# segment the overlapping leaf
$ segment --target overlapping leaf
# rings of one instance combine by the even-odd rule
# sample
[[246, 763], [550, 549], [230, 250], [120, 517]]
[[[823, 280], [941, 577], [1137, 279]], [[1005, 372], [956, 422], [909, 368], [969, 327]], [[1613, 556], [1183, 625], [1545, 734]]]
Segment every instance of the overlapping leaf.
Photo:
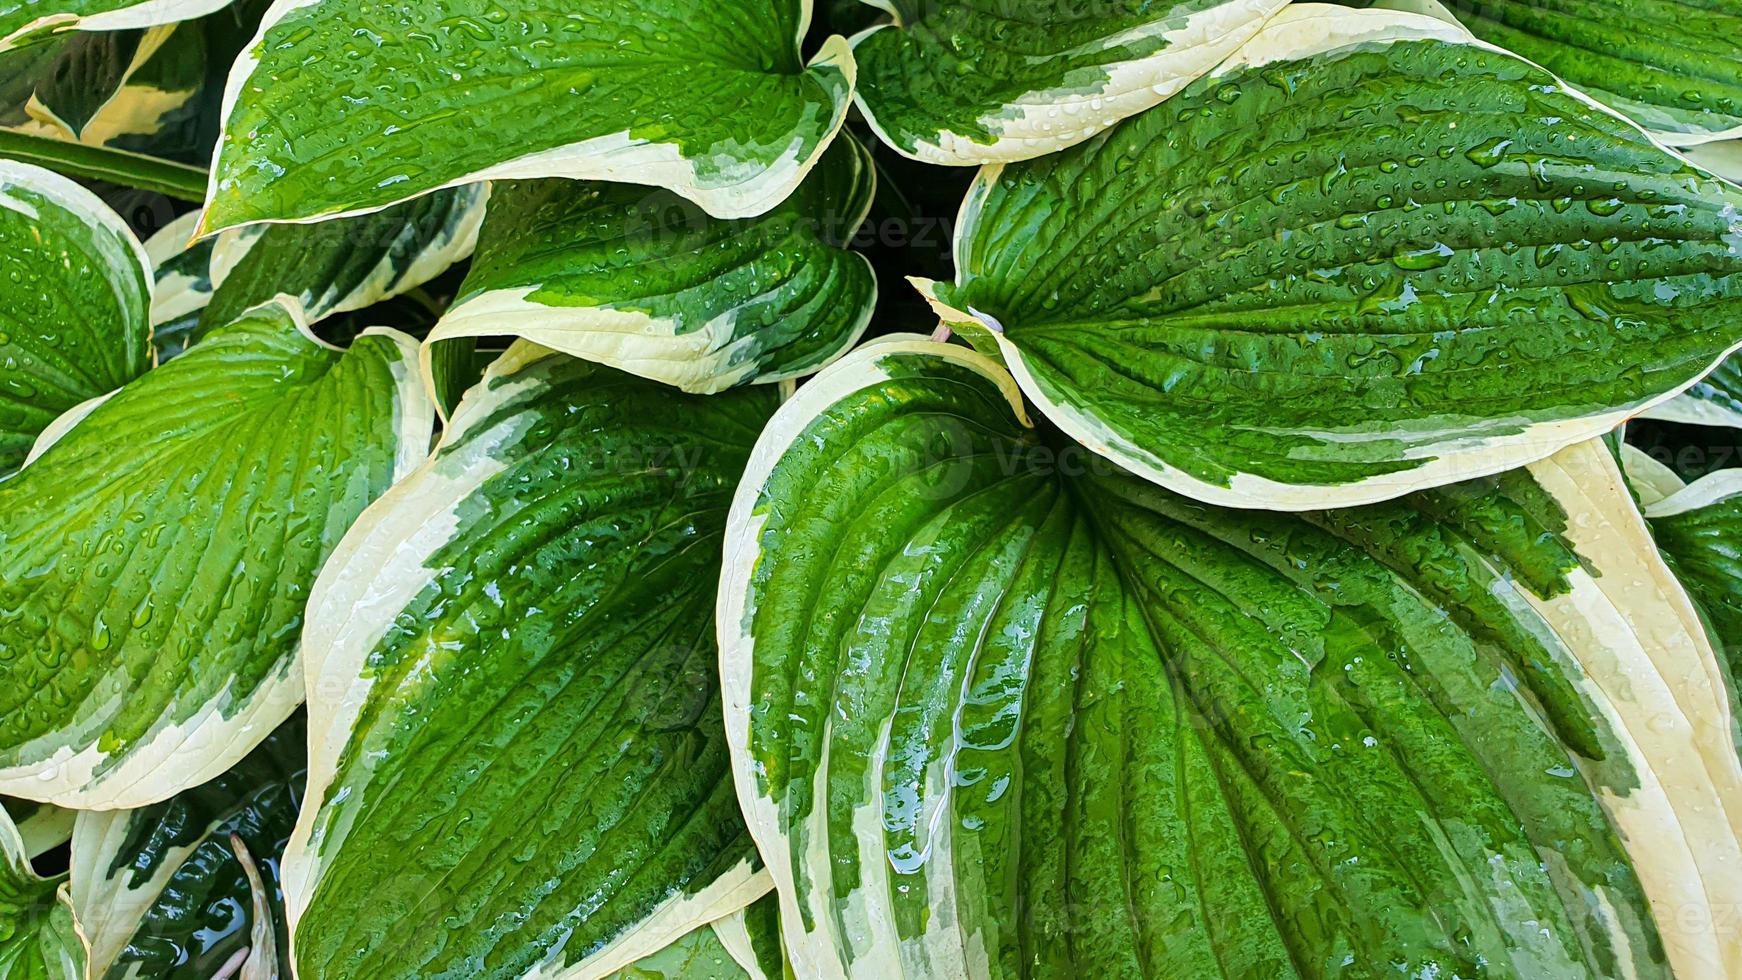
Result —
[[303, 977], [601, 977], [758, 898], [768, 887], [742, 823], [727, 766], [711, 616], [727, 502], [752, 443], [776, 401], [769, 388], [696, 396], [521, 342], [504, 355], [462, 402], [434, 455], [360, 518], [317, 583], [306, 630], [311, 730], [310, 800], [284, 862], [297, 971]]
[[[609, 980], [783, 980], [787, 976], [778, 938], [778, 904], [773, 895], [766, 895], [745, 909], [694, 930], [663, 949], [643, 957], [627, 967], [611, 974]], [[762, 944], [753, 948], [748, 927], [759, 930], [753, 936]]]
[[82, 402], [114, 390], [146, 371], [151, 363], [150, 332], [147, 316], [152, 294], [148, 263], [139, 243], [123, 221], [91, 193], [59, 175], [28, 165], [0, 160], [0, 287], [6, 299], [0, 318], [0, 480], [12, 474], [25, 459], [35, 438], [57, 417]]
[[996, 342], [1025, 391], [1062, 429], [1141, 475], [1212, 503], [1294, 510], [1366, 502], [1517, 466], [1599, 433], [1694, 381], [1742, 340], [1742, 190], [1700, 172], [1526, 62], [1460, 41], [1456, 25], [1417, 15], [1299, 3], [1282, 12], [1238, 55], [1164, 105], [1062, 154], [983, 172], [965, 206], [957, 242], [958, 281], [934, 289], [946, 320], [966, 324], [981, 345]]
[[1029, 159], [1079, 143], [1126, 117], [1156, 105], [1210, 69], [1252, 36], [1287, 0], [1189, 0], [1154, 3], [1143, 0], [1117, 0], [1088, 4], [1057, 0], [1013, 4], [1004, 0], [893, 1], [876, 3], [891, 10], [896, 23], [870, 29], [854, 38], [853, 50], [861, 70], [857, 102], [876, 131], [897, 151], [927, 162], [958, 165]]
[[991, 361], [957, 347], [901, 339], [869, 345], [823, 373], [779, 410], [756, 449], [729, 518], [719, 614], [728, 737], [744, 812], [779, 888], [786, 941], [800, 977], [1075, 976], [1722, 976], [1742, 968], [1742, 927], [1724, 913], [1742, 896], [1742, 782], [1715, 660], [1691, 605], [1659, 558], [1605, 448], [1592, 440], [1525, 469], [1362, 508], [1297, 515], [1217, 509], [1123, 473], [1055, 433], [1025, 428], [1015, 382]]
[[152, 27], [200, 17], [226, 7], [232, 0], [17, 0], [0, 9], [0, 52], [47, 40], [57, 33], [69, 30], [114, 31]]
[[[250, 947], [255, 911], [248, 876], [230, 841], [232, 834], [241, 841], [268, 889], [275, 921], [265, 924], [270, 933], [285, 934], [277, 868], [295, 821], [306, 775], [306, 723], [299, 714], [279, 728], [242, 761], [212, 781], [189, 789], [162, 803], [138, 809], [80, 813], [72, 850], [71, 904], [90, 953], [89, 970], [92, 978], [208, 980], [244, 950], [253, 959], [259, 951]], [[290, 977], [287, 960], [274, 962], [275, 976]]]
[[1641, 499], [1656, 542], [1672, 568], [1707, 617], [1715, 644], [1727, 659], [1723, 689], [1728, 695], [1733, 711], [1742, 712], [1742, 689], [1737, 686], [1737, 677], [1742, 676], [1742, 470], [1728, 469], [1712, 473], [1677, 490], [1665, 480], [1657, 486], [1672, 491], [1654, 500]]
[[71, 836], [75, 812], [50, 805], [11, 798], [0, 798], [0, 807], [13, 822], [21, 839], [25, 856], [33, 861], [46, 852], [68, 842]]
[[190, 214], [171, 223], [145, 244], [156, 271], [157, 289], [152, 308], [155, 344], [165, 361], [250, 308], [282, 294], [297, 298], [311, 322], [362, 309], [405, 295], [469, 256], [476, 242], [488, 192], [484, 185], [472, 185], [440, 192], [367, 215], [318, 223], [249, 227], [190, 242], [199, 216]]
[[767, 214], [738, 221], [711, 218], [675, 194], [628, 185], [553, 180], [497, 185], [480, 240], [479, 254], [455, 303], [429, 337], [430, 346], [461, 337], [509, 336], [522, 338], [694, 392], [711, 393], [743, 383], [776, 381], [812, 373], [854, 345], [870, 320], [878, 289], [866, 258], [846, 249], [869, 209], [876, 183], [870, 156], [851, 136], [841, 136], [796, 192]]
[[1631, 0], [1624, 2], [1596, 3], [1573, 0], [1448, 0], [1445, 7], [1478, 37], [1538, 63], [1587, 94], [1619, 110], [1668, 141], [1687, 145], [1742, 136], [1742, 5], [1730, 0]]
[[226, 771], [288, 716], [303, 696], [298, 650], [305, 600], [316, 573], [353, 518], [427, 450], [433, 412], [422, 392], [410, 339], [387, 331], [366, 335], [345, 352], [318, 343], [290, 310], [275, 303], [244, 317], [102, 403], [18, 475], [0, 485], [0, 792], [80, 808], [137, 807], [162, 800]]
[[143, 31], [75, 32], [27, 47], [0, 52], [0, 85], [5, 113], [0, 122], [19, 131], [98, 146], [110, 146], [177, 158], [198, 156], [200, 140], [199, 98], [208, 80], [206, 32], [199, 23], [178, 23]]
[[85, 952], [76, 931], [64, 889], [66, 875], [46, 879], [39, 877], [31, 866], [22, 838], [10, 815], [0, 809], [0, 976], [10, 980], [85, 980]]
[[1726, 426], [1742, 428], [1742, 358], [1732, 355], [1676, 397], [1652, 407], [1639, 414], [1645, 418], [1699, 425]]
[[669, 188], [721, 218], [761, 214], [786, 197], [814, 164], [843, 121], [854, 78], [853, 60], [844, 40], [832, 37], [807, 67], [796, 48], [809, 20], [809, 0], [631, 0], [608, 6], [577, 6], [545, 0], [509, 0], [483, 8], [463, 0], [439, 0], [395, 7], [319, 0], [273, 7], [261, 38], [237, 63], [226, 94], [225, 123], [205, 221], [208, 231], [261, 220], [293, 220], [373, 209], [448, 185], [490, 178], [572, 177], [633, 182]]

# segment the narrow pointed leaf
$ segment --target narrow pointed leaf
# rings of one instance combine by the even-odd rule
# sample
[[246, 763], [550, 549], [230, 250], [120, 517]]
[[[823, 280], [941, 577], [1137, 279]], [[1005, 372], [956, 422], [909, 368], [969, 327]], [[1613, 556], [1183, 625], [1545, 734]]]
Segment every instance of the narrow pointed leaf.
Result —
[[458, 337], [512, 336], [693, 391], [710, 394], [742, 383], [779, 381], [812, 373], [853, 346], [870, 320], [878, 291], [869, 261], [845, 248], [865, 218], [876, 186], [870, 155], [850, 136], [840, 137], [796, 192], [771, 211], [751, 219], [714, 219], [675, 194], [631, 185], [550, 180], [496, 185], [476, 259], [459, 296], [426, 343], [433, 346]]
[[966, 202], [956, 244], [958, 281], [934, 289], [943, 315], [1000, 348], [1027, 395], [1073, 437], [1166, 487], [1218, 504], [1293, 510], [1370, 502], [1523, 464], [1600, 433], [1695, 381], [1742, 340], [1742, 188], [1711, 178], [1653, 144], [1640, 130], [1514, 57], [1468, 43], [1457, 26], [1419, 15], [1298, 3], [1277, 16], [1236, 56], [1165, 104], [1065, 153], [983, 172]]
[[871, 29], [853, 38], [853, 50], [861, 72], [856, 100], [878, 135], [901, 153], [931, 163], [965, 165], [1034, 158], [1081, 142], [1124, 118], [1153, 107], [1205, 73], [1252, 36], [1285, 0], [1190, 0], [1154, 3], [1137, 0], [1082, 4], [1059, 0], [1014, 4], [989, 0], [948, 0], [939, 4], [897, 0], [888, 4], [897, 22]]
[[75, 930], [64, 887], [67, 875], [40, 879], [32, 868], [19, 831], [5, 811], [0, 811], [0, 976], [9, 980], [86, 980], [84, 948]]
[[771, 388], [695, 396], [521, 342], [501, 358], [462, 402], [433, 457], [364, 514], [316, 585], [307, 631], [312, 751], [308, 810], [284, 862], [296, 968], [303, 977], [601, 977], [630, 964], [767, 891], [733, 794], [721, 721], [712, 615], [726, 505], [753, 440], [776, 402]]
[[142, 248], [126, 224], [97, 197], [67, 179], [33, 166], [0, 160], [0, 257], [6, 301], [0, 313], [0, 480], [14, 473], [37, 437], [58, 416], [81, 403], [114, 390], [146, 371], [151, 365], [150, 331], [147, 316], [151, 300], [149, 265]]
[[387, 331], [362, 337], [346, 352], [319, 344], [290, 310], [275, 304], [257, 310], [103, 402], [21, 473], [0, 485], [0, 792], [85, 809], [143, 806], [222, 774], [284, 720], [302, 699], [299, 638], [309, 587], [326, 557], [361, 510], [426, 452], [432, 421], [407, 338]]
[[[259, 948], [252, 934], [287, 935], [278, 878], [279, 858], [295, 824], [306, 777], [306, 723], [300, 714], [287, 721], [240, 762], [214, 780], [181, 792], [165, 802], [137, 809], [80, 813], [72, 851], [72, 904], [81, 929], [89, 944], [91, 977], [95, 980], [206, 980], [243, 947]], [[231, 835], [239, 837], [254, 863], [269, 905], [267, 921], [256, 910], [249, 875], [232, 848]], [[278, 976], [289, 977], [288, 959], [268, 953], [279, 964]]]
[[729, 518], [719, 612], [728, 737], [744, 812], [777, 884], [786, 941], [799, 977], [904, 977], [1721, 976], [1742, 967], [1742, 926], [1729, 917], [1742, 885], [1728, 870], [1742, 855], [1742, 775], [1715, 680], [1721, 673], [1692, 605], [1658, 557], [1606, 448], [1590, 440], [1531, 467], [1369, 507], [1297, 515], [1214, 508], [1124, 473], [1060, 436], [1025, 428], [1014, 381], [986, 357], [927, 341], [882, 341], [847, 356], [784, 403], [755, 449]]
[[582, 7], [545, 0], [509, 0], [486, 13], [457, 0], [382, 9], [338, 0], [275, 4], [260, 39], [239, 58], [226, 91], [224, 128], [205, 219], [207, 231], [262, 220], [293, 220], [379, 208], [444, 186], [487, 179], [555, 176], [635, 182], [668, 188], [721, 217], [743, 217], [767, 211], [794, 189], [842, 124], [854, 79], [853, 60], [844, 40], [832, 38], [808, 67], [796, 47], [809, 19], [809, 0], [728, 0], [700, 5], [680, 0], [636, 0], [613, 7]]

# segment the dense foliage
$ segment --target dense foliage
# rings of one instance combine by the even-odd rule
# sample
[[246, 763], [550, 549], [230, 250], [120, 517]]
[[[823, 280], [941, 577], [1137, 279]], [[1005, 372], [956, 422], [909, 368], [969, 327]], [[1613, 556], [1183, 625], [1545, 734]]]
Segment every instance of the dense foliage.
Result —
[[0, 980], [1187, 978], [1742, 978], [1742, 133], [1742, 0], [1387, 0], [1372, 6], [1257, 0], [399, 0], [0, 0]]

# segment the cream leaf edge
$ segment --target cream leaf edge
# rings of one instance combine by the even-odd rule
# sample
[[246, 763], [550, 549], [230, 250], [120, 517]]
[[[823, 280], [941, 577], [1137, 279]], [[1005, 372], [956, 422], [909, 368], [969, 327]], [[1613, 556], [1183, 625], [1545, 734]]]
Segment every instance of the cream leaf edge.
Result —
[[[1723, 672], [1691, 601], [1662, 559], [1608, 449], [1595, 439], [1574, 444], [1530, 466], [1529, 472], [1569, 512], [1569, 543], [1600, 572], [1573, 571], [1570, 592], [1547, 600], [1516, 591], [1561, 641], [1582, 674], [1573, 681], [1619, 736], [1642, 785], [1624, 795], [1601, 788], [1596, 794], [1627, 847], [1676, 972], [1689, 976], [1742, 975], [1742, 924], [1727, 912], [1742, 906], [1742, 765], [1730, 736], [1734, 723], [1722, 683]], [[781, 406], [758, 441], [731, 507], [716, 617], [728, 738], [740, 802], [780, 895], [783, 938], [799, 976], [845, 978], [836, 950], [843, 937], [802, 931], [793, 869], [778, 804], [758, 793], [748, 746], [755, 639], [748, 629], [754, 568], [768, 558], [759, 541], [767, 516], [758, 512], [758, 498], [779, 461], [812, 421], [845, 396], [888, 377], [877, 361], [893, 353], [929, 355], [977, 370], [999, 387], [1021, 419], [1021, 392], [1012, 376], [993, 360], [963, 347], [901, 337], [865, 346], [834, 365]], [[893, 943], [894, 927], [874, 904], [864, 903], [871, 939], [855, 945], [854, 979], [903, 976]], [[880, 885], [875, 860], [858, 895]], [[810, 910], [821, 924], [833, 920], [816, 897]], [[816, 779], [827, 771], [827, 748]]]
[[[1675, 399], [1742, 346], [1740, 339], [1703, 370], [1677, 387], [1600, 414], [1534, 423], [1511, 435], [1464, 437], [1449, 432], [1439, 441], [1413, 447], [1403, 458], [1422, 461], [1412, 469], [1336, 484], [1285, 483], [1245, 472], [1234, 473], [1226, 486], [1196, 478], [1142, 447], [1102, 419], [1055, 398], [1034, 374], [1023, 354], [993, 317], [975, 310], [958, 310], [938, 300], [933, 281], [909, 278], [946, 326], [968, 326], [978, 339], [991, 335], [1006, 365], [1030, 400], [1073, 439], [1155, 484], [1204, 502], [1230, 507], [1293, 512], [1376, 503], [1425, 489], [1497, 473], [1542, 460], [1567, 446], [1607, 433], [1628, 419]], [[1482, 48], [1520, 60], [1518, 56], [1478, 40], [1460, 25], [1431, 15], [1379, 8], [1352, 8], [1322, 3], [1295, 3], [1268, 21], [1255, 36], [1208, 75], [1221, 78], [1235, 70], [1329, 53], [1359, 45], [1430, 39]], [[958, 212], [953, 250], [957, 270], [970, 267], [968, 248], [986, 198], [1001, 176], [1003, 164], [991, 164], [978, 172]], [[1660, 151], [1686, 159], [1629, 119], [1561, 82], [1561, 91], [1639, 131]]]
[[[540, 389], [542, 382], [521, 373], [528, 365], [562, 354], [522, 339], [489, 366], [482, 381], [463, 396], [435, 451], [367, 508], [342, 539], [311, 588], [303, 639], [303, 676], [308, 692], [309, 768], [302, 809], [280, 864], [293, 964], [299, 927], [325, 870], [321, 851], [342, 846], [363, 798], [357, 795], [337, 817], [327, 818], [322, 807], [354, 725], [375, 684], [362, 670], [363, 662], [388, 631], [400, 611], [436, 578], [429, 558], [455, 538], [459, 525], [458, 510], [478, 489], [506, 468], [498, 451], [519, 437], [528, 423], [522, 416], [497, 421], [490, 430], [473, 432], [498, 409]], [[539, 980], [599, 980], [664, 947], [694, 929], [746, 907], [773, 888], [770, 876], [745, 860], [692, 894], [672, 896], [637, 923], [576, 964], [562, 964], [562, 942], [525, 976]], [[441, 448], [464, 443], [458, 456], [441, 457]]]
[[[151, 805], [218, 776], [238, 762], [304, 702], [303, 661], [307, 634], [295, 653], [226, 716], [220, 706], [231, 701], [229, 683], [183, 722], [154, 725], [149, 735], [119, 758], [93, 744], [77, 750], [63, 744], [39, 762], [0, 769], [0, 794], [81, 810], [128, 809]], [[399, 353], [389, 366], [395, 387], [395, 462], [392, 480], [397, 483], [425, 457], [436, 414], [416, 369], [416, 341], [391, 328], [369, 328], [359, 336], [384, 336]], [[281, 296], [263, 305], [283, 308], [302, 336], [326, 349], [341, 350], [313, 335], [295, 297]], [[51, 424], [59, 438], [72, 431], [107, 395], [68, 410], [78, 417]], [[39, 442], [33, 457], [50, 447]]]
[[[553, 177], [599, 180], [663, 187], [691, 201], [716, 218], [754, 217], [773, 208], [797, 188], [844, 126], [858, 72], [848, 41], [836, 34], [827, 38], [805, 68], [807, 72], [840, 72], [845, 92], [832, 109], [832, 122], [811, 153], [801, 157], [790, 145], [779, 159], [755, 178], [720, 187], [706, 187], [700, 181], [696, 165], [682, 156], [675, 144], [638, 140], [628, 131], [589, 138], [554, 148], [530, 153], [459, 176], [440, 185], [377, 205], [333, 210], [304, 218], [265, 218], [219, 224], [211, 214], [220, 178], [219, 162], [230, 139], [229, 123], [242, 92], [260, 64], [260, 51], [267, 32], [292, 11], [334, 0], [274, 0], [252, 41], [241, 51], [227, 78], [220, 111], [222, 123], [197, 232], [201, 236], [255, 224], [282, 223], [309, 224], [336, 218], [372, 213], [437, 190], [490, 180]], [[799, 0], [801, 33], [811, 22], [814, 0]]]

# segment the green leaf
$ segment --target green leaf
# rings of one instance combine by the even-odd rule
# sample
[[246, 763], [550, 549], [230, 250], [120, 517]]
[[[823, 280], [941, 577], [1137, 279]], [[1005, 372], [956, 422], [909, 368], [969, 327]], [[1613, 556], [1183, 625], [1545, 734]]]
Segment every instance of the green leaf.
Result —
[[207, 175], [204, 169], [127, 151], [68, 142], [60, 139], [0, 130], [0, 159], [45, 166], [55, 171], [86, 180], [100, 181], [160, 194], [181, 201], [200, 201]]
[[459, 337], [513, 336], [695, 392], [710, 394], [743, 383], [780, 381], [812, 373], [853, 346], [869, 322], [877, 296], [876, 279], [866, 258], [845, 248], [865, 219], [876, 187], [870, 156], [851, 136], [841, 136], [795, 193], [763, 216], [738, 220], [714, 219], [671, 192], [627, 185], [553, 180], [496, 185], [474, 263], [454, 305], [431, 334], [425, 348]]
[[698, 927], [664, 948], [641, 958], [632, 964], [609, 974], [607, 980], [749, 980], [750, 975], [731, 957], [711, 924]]
[[1217, 504], [1293, 510], [1364, 503], [1518, 466], [1600, 433], [1684, 388], [1742, 341], [1742, 189], [1698, 172], [1629, 125], [1518, 58], [1471, 44], [1457, 26], [1418, 15], [1297, 3], [1278, 15], [1239, 54], [1162, 106], [1059, 155], [984, 171], [965, 202], [956, 245], [958, 282], [934, 287], [941, 315], [983, 346], [996, 342], [1028, 397], [1074, 438], [1168, 488]]
[[[1705, 615], [1715, 644], [1725, 656], [1723, 683], [1718, 689], [1728, 694], [1732, 719], [1742, 719], [1742, 689], [1738, 689], [1737, 678], [1742, 676], [1742, 469], [1719, 470], [1679, 489], [1660, 475], [1655, 487], [1669, 491], [1656, 500], [1641, 498], [1654, 538], [1673, 571]], [[1629, 476], [1633, 475], [1637, 460], [1629, 466]]]
[[809, 0], [632, 0], [611, 8], [580, 8], [553, 0], [507, 0], [486, 7], [470, 0], [436, 0], [395, 8], [363, 6], [343, 0], [274, 5], [261, 38], [238, 60], [227, 91], [224, 130], [204, 224], [208, 231], [251, 222], [291, 220], [374, 209], [449, 185], [488, 179], [556, 176], [633, 182], [669, 188], [719, 217], [746, 217], [769, 210], [796, 187], [844, 121], [855, 68], [844, 39], [831, 38], [808, 67], [797, 50], [809, 18]]
[[171, 221], [143, 244], [153, 271], [154, 283], [150, 313], [152, 340], [160, 364], [180, 355], [193, 342], [214, 289], [212, 281], [212, 256], [217, 237], [192, 240], [199, 214], [189, 213]]
[[779, 939], [778, 901], [769, 893], [743, 909], [693, 930], [664, 948], [641, 958], [629, 966], [609, 974], [608, 980], [785, 980], [789, 977]]
[[1671, 143], [1690, 144], [1742, 136], [1742, 45], [1742, 8], [1732, 0], [1629, 0], [1610, 3], [1564, 0], [1448, 0], [1451, 13], [1476, 36], [1533, 61], [1594, 98], [1622, 112]]
[[445, 190], [371, 214], [310, 224], [252, 226], [193, 241], [199, 215], [186, 215], [165, 227], [145, 245], [159, 280], [152, 315], [161, 359], [168, 359], [249, 309], [283, 294], [297, 298], [311, 322], [366, 309], [414, 290], [470, 256], [484, 215], [487, 187], [481, 184]]
[[0, 9], [0, 52], [29, 44], [43, 42], [58, 33], [70, 30], [93, 31], [114, 31], [152, 27], [201, 17], [227, 6], [232, 0], [17, 0]]
[[57, 174], [29, 165], [0, 161], [0, 260], [6, 300], [0, 315], [0, 481], [17, 471], [38, 435], [63, 413], [88, 400], [115, 390], [151, 367], [150, 331], [147, 318], [151, 297], [148, 262], [141, 246], [123, 220], [91, 193]]
[[786, 944], [799, 977], [1516, 977], [1723, 976], [1742, 968], [1742, 924], [1726, 914], [1742, 896], [1742, 773], [1712, 681], [1719, 667], [1691, 606], [1657, 555], [1607, 450], [1591, 440], [1523, 469], [1364, 508], [1292, 514], [1214, 508], [1122, 472], [1053, 431], [1026, 428], [1015, 381], [992, 361], [959, 347], [893, 337], [866, 346], [823, 372], [780, 408], [757, 444], [729, 515], [718, 617], [728, 737], [744, 813], [778, 887]]
[[[306, 722], [300, 713], [281, 726], [244, 759], [219, 777], [157, 804], [137, 809], [81, 812], [73, 844], [71, 897], [76, 918], [90, 946], [90, 977], [111, 980], [207, 980], [251, 942], [251, 929], [258, 924], [246, 870], [232, 850], [231, 834], [240, 838], [267, 885], [273, 921], [265, 924], [273, 934], [286, 934], [277, 876], [279, 858], [295, 824], [306, 775]], [[278, 976], [290, 977], [288, 960], [280, 958]]]
[[1001, 0], [950, 0], [941, 3], [897, 0], [875, 4], [891, 9], [897, 23], [870, 28], [852, 40], [860, 71], [857, 103], [878, 135], [902, 154], [932, 163], [962, 165], [1030, 159], [1077, 144], [1121, 120], [1158, 104], [1216, 65], [1253, 35], [1287, 0], [1118, 0], [1090, 5], [1061, 0], [1012, 4]]
[[472, 254], [485, 213], [488, 187], [480, 183], [434, 193], [384, 210], [356, 217], [309, 224], [252, 226], [218, 235], [212, 258], [211, 275], [215, 290], [196, 335], [231, 321], [242, 312], [283, 293], [298, 297], [313, 322], [341, 313], [363, 309], [424, 284]]
[[1651, 407], [1640, 413], [1640, 417], [1688, 424], [1742, 428], [1742, 357], [1733, 355], [1720, 363], [1693, 385], [1675, 397]]
[[0, 810], [0, 978], [7, 980], [85, 980], [85, 952], [74, 926], [64, 887], [67, 875], [44, 879], [37, 876], [31, 865], [17, 827], [5, 811]]
[[198, 100], [206, 83], [206, 31], [200, 23], [181, 23], [139, 31], [70, 33], [46, 43], [0, 53], [0, 72], [7, 92], [18, 98], [22, 119], [8, 117], [7, 123], [21, 132], [96, 146], [110, 146], [161, 156], [190, 156], [199, 150]]
[[725, 510], [752, 443], [777, 400], [767, 387], [699, 397], [521, 342], [495, 363], [461, 403], [434, 456], [364, 513], [317, 582], [306, 629], [312, 755], [308, 796], [320, 809], [300, 827], [285, 858], [286, 895], [298, 975], [390, 979], [449, 975], [479, 978], [603, 976], [758, 898], [769, 886], [738, 813], [721, 722], [712, 616]]
[[426, 453], [433, 412], [422, 392], [411, 339], [390, 331], [373, 332], [344, 352], [317, 342], [292, 310], [274, 303], [251, 313], [101, 403], [21, 473], [0, 485], [0, 792], [87, 810], [148, 805], [213, 778], [241, 759], [303, 700], [298, 638], [309, 588], [327, 555], [363, 508]]

